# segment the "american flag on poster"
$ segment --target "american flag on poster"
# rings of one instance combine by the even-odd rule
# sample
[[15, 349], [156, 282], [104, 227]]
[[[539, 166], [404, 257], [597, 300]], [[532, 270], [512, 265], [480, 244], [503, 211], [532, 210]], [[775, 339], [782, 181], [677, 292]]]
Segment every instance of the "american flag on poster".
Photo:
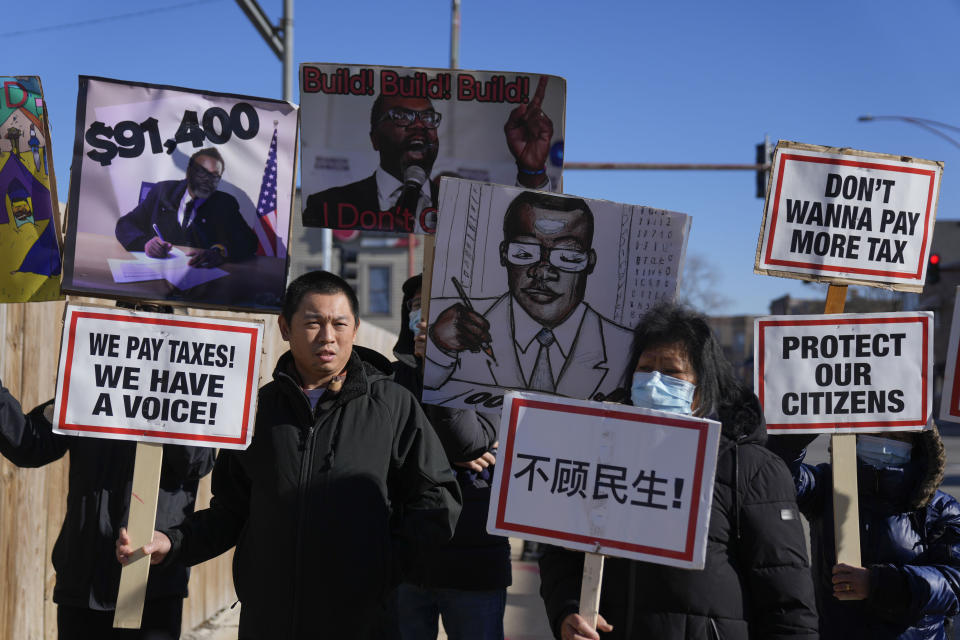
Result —
[[262, 180], [257, 207], [258, 224], [255, 228], [259, 242], [257, 255], [284, 257], [282, 243], [278, 243], [276, 234], [277, 220], [277, 124], [276, 121]]

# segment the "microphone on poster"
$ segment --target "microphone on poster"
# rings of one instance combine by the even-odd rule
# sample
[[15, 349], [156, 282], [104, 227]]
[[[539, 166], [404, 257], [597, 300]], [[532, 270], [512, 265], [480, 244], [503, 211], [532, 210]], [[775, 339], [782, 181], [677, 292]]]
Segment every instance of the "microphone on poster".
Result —
[[397, 201], [396, 210], [398, 213], [409, 211], [411, 215], [417, 215], [419, 199], [422, 187], [427, 180], [427, 175], [425, 170], [421, 167], [417, 165], [411, 165], [404, 168], [403, 173], [403, 189], [400, 196]]

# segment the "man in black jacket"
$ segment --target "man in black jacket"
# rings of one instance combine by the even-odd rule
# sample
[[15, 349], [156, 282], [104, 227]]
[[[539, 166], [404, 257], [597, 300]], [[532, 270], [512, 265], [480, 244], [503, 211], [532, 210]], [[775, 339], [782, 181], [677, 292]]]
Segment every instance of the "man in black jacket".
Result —
[[[180, 635], [183, 600], [187, 595], [189, 569], [182, 565], [152, 567], [148, 579], [141, 633], [112, 629], [121, 569], [113, 558], [113, 542], [120, 527], [128, 518], [136, 443], [129, 441], [59, 435], [52, 432], [53, 400], [24, 415], [17, 400], [0, 383], [0, 453], [18, 467], [39, 467], [59, 459], [69, 452], [70, 465], [66, 515], [52, 554], [56, 577], [53, 599], [57, 604], [58, 636], [61, 640], [93, 638], [149, 638], [153, 640], [173, 640]], [[164, 444], [156, 522], [160, 528], [172, 527], [193, 511], [199, 479], [213, 468], [214, 449]]]
[[[419, 560], [420, 551], [450, 538], [460, 509], [460, 493], [441, 446], [414, 397], [375, 368], [367, 365], [352, 351], [358, 325], [356, 294], [341, 278], [326, 272], [310, 272], [290, 283], [278, 325], [291, 350], [279, 359], [272, 382], [260, 390], [255, 434], [247, 451], [222, 451], [214, 468], [211, 508], [196, 513], [181, 525], [158, 533], [142, 551], [153, 554], [152, 562], [197, 564], [236, 546], [233, 582], [242, 605], [239, 635], [243, 638], [376, 638], [386, 595], [403, 570]], [[124, 534], [117, 545], [118, 558], [124, 563], [134, 551]]]

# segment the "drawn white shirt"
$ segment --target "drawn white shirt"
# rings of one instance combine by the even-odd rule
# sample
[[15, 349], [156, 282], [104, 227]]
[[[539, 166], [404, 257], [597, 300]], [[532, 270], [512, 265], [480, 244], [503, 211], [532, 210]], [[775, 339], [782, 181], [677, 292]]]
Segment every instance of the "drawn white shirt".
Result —
[[[535, 338], [544, 327], [530, 317], [511, 295], [511, 308], [514, 325], [514, 342], [523, 377], [529, 385], [541, 344]], [[586, 307], [582, 301], [563, 322], [552, 330], [555, 340], [548, 348], [548, 355], [555, 385], [576, 338]]]

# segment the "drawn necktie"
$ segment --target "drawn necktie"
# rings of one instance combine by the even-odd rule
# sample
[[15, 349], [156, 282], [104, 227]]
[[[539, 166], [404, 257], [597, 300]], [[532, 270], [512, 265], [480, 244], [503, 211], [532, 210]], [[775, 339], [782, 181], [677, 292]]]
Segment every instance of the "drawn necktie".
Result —
[[537, 391], [551, 392], [555, 392], [555, 385], [548, 354], [549, 348], [555, 341], [554, 334], [549, 329], [543, 328], [536, 336], [536, 340], [540, 343], [540, 347], [530, 381], [529, 389]]

